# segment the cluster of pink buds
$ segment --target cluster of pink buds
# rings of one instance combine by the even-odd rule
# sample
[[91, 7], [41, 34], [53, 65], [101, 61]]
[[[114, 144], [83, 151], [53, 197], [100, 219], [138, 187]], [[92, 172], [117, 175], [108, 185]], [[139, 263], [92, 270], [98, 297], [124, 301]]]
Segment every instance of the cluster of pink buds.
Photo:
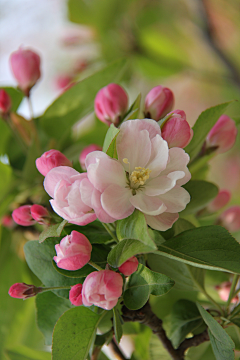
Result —
[[44, 176], [46, 176], [50, 170], [56, 167], [63, 166], [73, 167], [72, 166], [72, 162], [63, 154], [60, 151], [52, 149], [42, 154], [42, 156], [36, 160], [36, 166], [39, 172]]
[[36, 204], [32, 205], [25, 205], [21, 206], [13, 211], [12, 216], [13, 220], [19, 225], [24, 226], [29, 226], [33, 225], [37, 222], [40, 224], [47, 224], [49, 223], [50, 215], [47, 209], [44, 207], [40, 205]]
[[0, 89], [0, 115], [3, 115], [8, 114], [11, 108], [11, 99], [7, 92], [3, 89]]
[[23, 49], [21, 46], [19, 49], [11, 54], [10, 59], [11, 68], [16, 80], [17, 80], [19, 88], [23, 91], [26, 96], [28, 96], [31, 89], [36, 83], [41, 76], [40, 67], [40, 56], [32, 50], [28, 49]]

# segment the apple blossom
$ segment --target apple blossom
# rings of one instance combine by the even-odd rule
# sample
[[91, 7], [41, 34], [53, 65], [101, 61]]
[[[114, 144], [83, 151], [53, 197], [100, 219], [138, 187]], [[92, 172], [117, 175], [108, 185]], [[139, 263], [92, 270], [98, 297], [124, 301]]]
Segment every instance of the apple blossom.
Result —
[[50, 150], [42, 154], [40, 158], [37, 158], [36, 162], [36, 166], [39, 172], [44, 176], [46, 176], [49, 171], [54, 168], [61, 166], [67, 166], [72, 167], [72, 162], [63, 154], [60, 151], [53, 149]]
[[221, 189], [218, 194], [212, 202], [208, 205], [207, 209], [211, 212], [215, 212], [219, 210], [225, 206], [230, 200], [231, 196], [231, 193], [227, 190]]
[[236, 205], [237, 206], [231, 206], [220, 215], [219, 219], [222, 225], [223, 226], [228, 230], [231, 232], [239, 231], [240, 229], [240, 206]]
[[13, 219], [11, 215], [4, 215], [1, 220], [1, 224], [5, 227], [10, 229], [14, 227], [15, 224], [14, 223]]
[[117, 304], [118, 300], [122, 293], [123, 280], [120, 274], [110, 270], [100, 270], [102, 271], [93, 272], [87, 276], [83, 284], [82, 295], [82, 301], [85, 306], [89, 306], [93, 305], [109, 310], [113, 308]]
[[226, 115], [222, 115], [218, 120], [211, 130], [207, 136], [206, 141], [207, 148], [212, 148], [216, 147], [217, 154], [218, 153], [223, 153], [231, 149], [235, 142], [237, 134], [237, 130], [235, 122], [231, 118]]
[[35, 224], [36, 222], [33, 218], [31, 213], [31, 209], [32, 205], [23, 205], [13, 211], [12, 216], [13, 220], [19, 225], [24, 226], [30, 226]]
[[[119, 160], [113, 159], [106, 154], [100, 151], [92, 152], [88, 155], [85, 162], [87, 169], [88, 179], [85, 184], [89, 191], [93, 188], [98, 192], [98, 209], [93, 201], [91, 203], [94, 210], [100, 212], [101, 207], [106, 214], [117, 220], [125, 218], [131, 215], [135, 208], [141, 211], [145, 216], [147, 222], [152, 228], [163, 231], [169, 229], [178, 218], [178, 212], [182, 211], [190, 200], [190, 195], [181, 185], [185, 184], [189, 180], [191, 176], [186, 166], [189, 161], [189, 156], [185, 153], [183, 149], [177, 148], [168, 149], [167, 143], [161, 136], [161, 131], [159, 125], [153, 120], [146, 119], [142, 120], [131, 120], [124, 122], [121, 126], [116, 142], [116, 147]], [[100, 221], [105, 222], [103, 217]]]
[[169, 119], [165, 122], [164, 123], [161, 130], [162, 131], [161, 136], [162, 134], [163, 139], [167, 141], [169, 148], [176, 147], [178, 147], [183, 148], [187, 146], [191, 140], [193, 136], [193, 131], [190, 127], [190, 126], [186, 120], [186, 115], [184, 111], [178, 110], [176, 110], [169, 114], [170, 115]]
[[35, 220], [40, 224], [44, 224], [49, 217], [49, 214], [48, 210], [44, 207], [40, 205], [36, 204], [35, 204], [31, 206], [30, 211], [33, 219]]
[[10, 62], [12, 69], [14, 75], [18, 83], [20, 89], [24, 92], [26, 96], [29, 96], [30, 89], [34, 86], [41, 75], [40, 70], [40, 56], [36, 53], [29, 49], [24, 49], [20, 47], [17, 51], [13, 52], [10, 57]]
[[122, 116], [127, 112], [128, 106], [128, 96], [124, 89], [118, 84], [111, 83], [99, 91], [96, 96], [94, 103], [95, 112], [98, 118], [103, 122], [110, 126], [112, 124], [118, 125]]
[[7, 114], [11, 108], [11, 99], [7, 92], [3, 89], [0, 89], [0, 114]]
[[145, 99], [145, 108], [144, 113], [146, 118], [150, 118], [155, 120], [157, 121], [162, 118], [167, 114], [170, 112], [173, 107], [174, 103], [174, 97], [173, 93], [169, 88], [158, 85], [150, 90]]
[[79, 160], [81, 167], [84, 170], [86, 170], [85, 161], [87, 155], [91, 152], [99, 150], [101, 151], [102, 149], [103, 148], [95, 144], [91, 144], [89, 145], [83, 149], [81, 153], [80, 152]]
[[132, 257], [125, 262], [118, 268], [120, 272], [124, 274], [125, 276], [129, 276], [137, 270], [138, 266], [138, 259], [136, 257]]
[[60, 244], [55, 245], [55, 249], [58, 255], [53, 258], [56, 263], [58, 267], [67, 270], [76, 270], [80, 269], [90, 261], [91, 255], [92, 247], [89, 241], [86, 236], [76, 231], [72, 231], [70, 235], [68, 235], [61, 240]]
[[78, 225], [85, 225], [95, 220], [96, 220], [96, 215], [93, 210], [91, 205], [92, 189], [94, 187], [84, 186], [86, 181], [88, 186], [87, 174], [78, 172], [72, 168], [67, 166], [59, 166], [49, 171], [44, 180], [44, 186], [47, 193], [53, 198], [50, 202], [53, 209], [59, 216], [71, 223]]
[[82, 299], [82, 284], [77, 284], [73, 286], [72, 286], [70, 291], [69, 294], [69, 299], [72, 304], [76, 306], [79, 306], [83, 304]]
[[23, 283], [14, 283], [10, 288], [8, 294], [12, 297], [22, 299], [24, 299], [35, 296], [39, 292], [37, 287], [33, 286], [35, 285], [30, 285]]

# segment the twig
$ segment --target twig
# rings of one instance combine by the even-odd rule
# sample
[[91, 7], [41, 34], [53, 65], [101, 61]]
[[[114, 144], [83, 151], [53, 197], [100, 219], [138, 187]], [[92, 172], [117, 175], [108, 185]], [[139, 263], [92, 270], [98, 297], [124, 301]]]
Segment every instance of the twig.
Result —
[[114, 340], [115, 339], [112, 339], [109, 345], [110, 349], [114, 352], [115, 358], [117, 360], [127, 360], [126, 358]]
[[178, 352], [178, 354], [184, 358], [184, 354], [185, 352], [188, 348], [197, 346], [204, 342], [209, 340], [209, 337], [207, 329], [205, 331], [199, 334], [194, 336], [191, 338], [185, 339], [180, 345], [176, 351]]

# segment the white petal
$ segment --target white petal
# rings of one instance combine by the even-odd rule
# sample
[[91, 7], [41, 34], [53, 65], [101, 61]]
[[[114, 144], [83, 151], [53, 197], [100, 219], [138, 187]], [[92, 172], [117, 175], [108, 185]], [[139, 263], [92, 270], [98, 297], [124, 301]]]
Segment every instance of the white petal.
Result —
[[101, 202], [104, 210], [112, 217], [119, 220], [127, 217], [131, 215], [134, 210], [134, 206], [131, 204], [129, 199], [133, 196], [131, 190], [117, 185], [110, 185], [103, 193], [101, 196]]
[[191, 175], [187, 167], [187, 165], [189, 161], [189, 156], [183, 149], [179, 148], [171, 148], [169, 151], [169, 160], [166, 169], [160, 174], [163, 175], [167, 175], [175, 171], [184, 171], [185, 175], [182, 179], [178, 180], [176, 184], [180, 186], [186, 183], [190, 180], [191, 176]]
[[166, 207], [161, 200], [157, 197], [152, 197], [142, 194], [144, 193], [140, 193], [136, 195], [131, 197], [130, 200], [131, 204], [136, 208], [146, 214], [151, 215], [157, 215], [163, 213], [166, 209]]
[[[164, 194], [170, 190], [176, 185], [176, 181], [175, 179], [168, 176], [159, 176], [146, 182], [143, 192], [147, 195], [150, 196], [154, 196]], [[185, 175], [183, 171], [183, 176]]]
[[92, 207], [92, 195], [94, 190], [94, 186], [91, 183], [87, 178], [86, 178], [82, 180], [80, 184], [80, 188], [81, 198], [84, 203], [90, 207]]
[[75, 214], [82, 213], [86, 213], [92, 210], [92, 207], [87, 205], [83, 202], [81, 198], [80, 187], [80, 180], [76, 181], [72, 184], [71, 189], [69, 193], [67, 198], [68, 200], [69, 207], [73, 213], [77, 213]]
[[164, 141], [160, 135], [156, 135], [156, 137], [151, 140], [151, 155], [148, 164], [145, 166], [151, 170], [150, 178], [153, 178], [159, 175], [161, 171], [162, 171], [166, 168], [168, 160], [169, 155], [169, 151], [167, 142], [165, 140]]
[[167, 209], [166, 211], [170, 213], [174, 213], [179, 212], [185, 209], [186, 205], [188, 204], [190, 200], [190, 196], [188, 192], [183, 188], [176, 185], [173, 189], [168, 192], [164, 194], [159, 196], [159, 197], [163, 202], [166, 205]]
[[176, 222], [179, 217], [178, 213], [171, 213], [163, 212], [165, 213], [155, 216], [145, 215], [146, 220], [147, 224], [153, 228], [154, 229], [161, 231], [165, 231], [171, 228], [174, 223], [175, 222]]
[[94, 189], [93, 191], [92, 198], [92, 205], [96, 214], [97, 217], [101, 222], [106, 223], [112, 223], [112, 222], [116, 221], [116, 219], [108, 215], [104, 209], [103, 208], [101, 202], [101, 194], [98, 190]]

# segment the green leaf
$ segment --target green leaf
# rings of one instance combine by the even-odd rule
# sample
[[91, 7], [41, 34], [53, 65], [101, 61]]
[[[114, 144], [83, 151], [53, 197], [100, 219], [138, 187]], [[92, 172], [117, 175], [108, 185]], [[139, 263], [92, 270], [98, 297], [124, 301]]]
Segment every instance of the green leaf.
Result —
[[85, 360], [87, 356], [89, 350], [98, 324], [102, 316], [100, 316], [88, 309], [84, 307], [77, 307], [69, 310], [63, 314], [55, 326], [53, 334], [52, 355], [52, 360]]
[[207, 206], [217, 195], [218, 193], [218, 187], [212, 183], [206, 181], [200, 180], [190, 180], [188, 183], [183, 186], [189, 193], [191, 197], [190, 203], [186, 206], [186, 209], [181, 212], [179, 216], [184, 215], [195, 213]]
[[22, 175], [24, 180], [31, 184], [33, 183], [36, 178], [41, 176], [36, 167], [36, 165], [35, 163], [37, 158], [41, 155], [38, 148], [37, 149], [37, 145], [35, 141], [33, 141], [29, 147], [28, 150], [26, 160], [24, 164], [23, 171]]
[[195, 226], [190, 222], [182, 218], [180, 218], [173, 224], [174, 234], [175, 236], [187, 230], [189, 230], [195, 228]]
[[10, 129], [5, 121], [0, 118], [0, 155], [2, 155], [6, 154], [6, 150], [7, 144], [12, 134]]
[[192, 139], [190, 143], [185, 149], [185, 151], [189, 154], [191, 159], [195, 158], [198, 154], [206, 138], [206, 137], [211, 129], [215, 124], [221, 115], [225, 112], [227, 108], [232, 102], [233, 101], [230, 101], [207, 109], [201, 113], [193, 127], [194, 134]]
[[149, 360], [172, 360], [172, 358], [169, 354], [167, 350], [163, 347], [162, 343], [160, 342], [158, 337], [154, 334], [151, 335], [149, 346]]
[[195, 347], [193, 347], [189, 349], [186, 355], [186, 360], [212, 360], [214, 359], [214, 355], [212, 351], [212, 348], [209, 342], [205, 342]]
[[54, 327], [59, 318], [64, 312], [68, 310], [72, 307], [70, 301], [59, 297], [49, 290], [48, 292], [44, 292], [37, 295], [36, 300], [36, 319], [39, 330], [43, 333], [45, 340], [45, 345], [52, 345], [52, 335]]
[[9, 349], [6, 349], [5, 352], [7, 356], [7, 359], [12, 360], [51, 360], [51, 354], [46, 352], [41, 351], [37, 351], [33, 349], [31, 349], [23, 345], [17, 345]]
[[187, 300], [178, 300], [174, 305], [170, 314], [166, 320], [168, 324], [168, 331], [167, 333], [174, 347], [177, 348], [180, 344], [186, 337], [190, 333], [203, 324], [203, 320], [195, 303], [191, 301]]
[[167, 293], [174, 285], [174, 281], [165, 275], [154, 272], [149, 269], [141, 264], [139, 264], [137, 271], [131, 275], [127, 283], [127, 287], [123, 295], [125, 305], [130, 309], [135, 310], [139, 309], [144, 306], [148, 299], [151, 294], [157, 296], [163, 295]]
[[199, 304], [197, 304], [198, 309], [204, 321], [208, 327], [208, 331], [213, 351], [215, 356], [217, 360], [234, 360], [234, 351], [235, 345], [232, 340], [229, 336], [217, 321]]
[[[53, 266], [52, 262], [53, 260], [53, 256], [56, 256], [55, 248], [54, 246], [58, 243], [58, 239], [54, 238], [50, 238], [41, 243], [36, 240], [27, 242], [24, 247], [25, 257], [29, 267], [36, 276], [41, 280], [44, 285], [48, 287], [53, 286], [68, 286], [74, 285], [81, 282], [81, 278], [71, 278], [64, 276], [57, 271]], [[57, 290], [55, 293], [60, 296], [68, 298], [69, 290]]]
[[111, 157], [117, 159], [116, 144], [116, 139], [118, 134], [120, 130], [117, 128], [116, 128], [112, 123], [108, 130], [104, 141], [103, 148], [103, 152], [104, 152]]
[[154, 242], [150, 236], [149, 233], [148, 228], [145, 217], [143, 213], [137, 210], [135, 210], [132, 215], [124, 219], [117, 222], [116, 233], [119, 240], [131, 239], [140, 241], [144, 244], [152, 248], [152, 249], [156, 249], [157, 248]]
[[113, 318], [114, 334], [117, 342], [119, 343], [123, 334], [123, 332], [121, 320], [119, 312], [117, 308], [115, 308], [117, 307], [113, 308]]
[[53, 237], [60, 237], [62, 231], [64, 227], [67, 223], [67, 220], [64, 220], [59, 224], [52, 225], [46, 228], [39, 236], [39, 242], [41, 243], [48, 238]]
[[1, 89], [3, 89], [7, 92], [11, 99], [12, 106], [11, 107], [11, 111], [15, 113], [21, 103], [24, 97], [24, 96], [23, 92], [15, 88], [9, 87], [1, 87]]
[[227, 272], [240, 274], [240, 264], [239, 260], [240, 256], [240, 244], [231, 236], [227, 230], [219, 226], [206, 226], [186, 231], [167, 241], [158, 247], [158, 251], [153, 253], [161, 255], [198, 267], [213, 270], [222, 270]]
[[135, 119], [137, 119], [138, 118], [141, 104], [141, 93], [140, 93], [129, 109], [123, 120], [124, 121]]
[[125, 64], [125, 60], [119, 60], [100, 71], [78, 83], [65, 92], [53, 102], [40, 119], [40, 123], [47, 134], [57, 140], [62, 137], [70, 130], [72, 125], [81, 118], [93, 110], [94, 99], [98, 91], [103, 87], [109, 84], [109, 83], [118, 81], [121, 76], [121, 71]]
[[[99, 221], [94, 221], [93, 223], [89, 224], [86, 226], [81, 226], [81, 233], [85, 235], [89, 240], [91, 244], [99, 244], [106, 243], [113, 240], [112, 239], [112, 238], [103, 226]], [[64, 230], [69, 234], [70, 234], [72, 230], [80, 231], [79, 230], [79, 226], [75, 225], [68, 224], [68, 225]]]

